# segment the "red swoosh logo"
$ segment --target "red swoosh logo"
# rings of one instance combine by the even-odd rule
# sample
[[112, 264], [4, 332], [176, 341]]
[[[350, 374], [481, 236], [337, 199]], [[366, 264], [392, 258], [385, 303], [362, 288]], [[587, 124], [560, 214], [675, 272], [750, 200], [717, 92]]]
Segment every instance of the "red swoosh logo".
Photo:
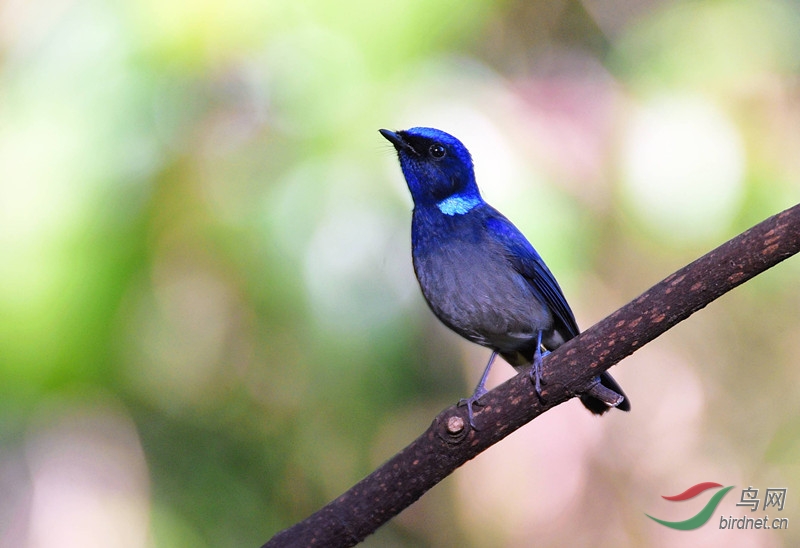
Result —
[[672, 501], [682, 501], [690, 499], [696, 496], [703, 491], [713, 488], [722, 487], [722, 484], [711, 482], [704, 482], [692, 486], [682, 493], [672, 496], [662, 496], [662, 498]]

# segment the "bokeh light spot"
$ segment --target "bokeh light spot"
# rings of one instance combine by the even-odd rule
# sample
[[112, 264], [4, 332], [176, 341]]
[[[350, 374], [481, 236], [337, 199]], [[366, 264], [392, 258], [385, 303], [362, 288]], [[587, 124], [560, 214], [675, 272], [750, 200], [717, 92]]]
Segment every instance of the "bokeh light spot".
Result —
[[745, 154], [739, 132], [724, 114], [710, 102], [696, 97], [668, 96], [651, 102], [636, 112], [624, 138], [622, 163], [624, 190], [627, 199], [641, 221], [664, 237], [680, 241], [701, 240], [719, 232], [728, 226], [742, 201]]

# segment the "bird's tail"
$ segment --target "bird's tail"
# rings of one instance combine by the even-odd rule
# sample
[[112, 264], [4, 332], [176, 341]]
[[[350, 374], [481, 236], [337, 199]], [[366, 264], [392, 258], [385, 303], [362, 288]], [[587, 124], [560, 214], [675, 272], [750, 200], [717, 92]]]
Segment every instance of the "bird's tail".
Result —
[[[619, 385], [607, 371], [600, 375], [600, 383], [607, 388], [621, 395], [625, 399], [615, 408], [625, 411], [630, 411], [631, 408], [629, 400]], [[601, 415], [612, 408], [600, 400], [587, 394], [581, 394], [580, 399], [585, 407], [594, 414]]]

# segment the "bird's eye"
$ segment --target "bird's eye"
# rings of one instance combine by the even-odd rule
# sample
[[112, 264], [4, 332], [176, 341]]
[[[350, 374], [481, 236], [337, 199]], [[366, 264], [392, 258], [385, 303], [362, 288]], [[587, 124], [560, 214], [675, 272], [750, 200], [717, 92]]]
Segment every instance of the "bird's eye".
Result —
[[435, 159], [440, 159], [444, 157], [446, 153], [446, 149], [442, 145], [438, 144], [432, 144], [429, 149], [429, 154]]

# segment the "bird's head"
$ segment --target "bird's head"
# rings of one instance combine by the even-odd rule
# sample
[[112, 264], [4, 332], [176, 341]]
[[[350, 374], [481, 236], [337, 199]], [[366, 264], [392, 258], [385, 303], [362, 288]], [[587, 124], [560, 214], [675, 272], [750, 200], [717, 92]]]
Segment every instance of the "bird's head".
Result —
[[380, 133], [393, 144], [397, 152], [403, 173], [416, 206], [436, 206], [444, 213], [450, 215], [465, 213], [481, 202], [480, 196], [475, 179], [472, 160], [468, 150], [459, 140], [447, 133], [433, 128], [416, 127], [407, 130], [395, 132], [381, 128]]

